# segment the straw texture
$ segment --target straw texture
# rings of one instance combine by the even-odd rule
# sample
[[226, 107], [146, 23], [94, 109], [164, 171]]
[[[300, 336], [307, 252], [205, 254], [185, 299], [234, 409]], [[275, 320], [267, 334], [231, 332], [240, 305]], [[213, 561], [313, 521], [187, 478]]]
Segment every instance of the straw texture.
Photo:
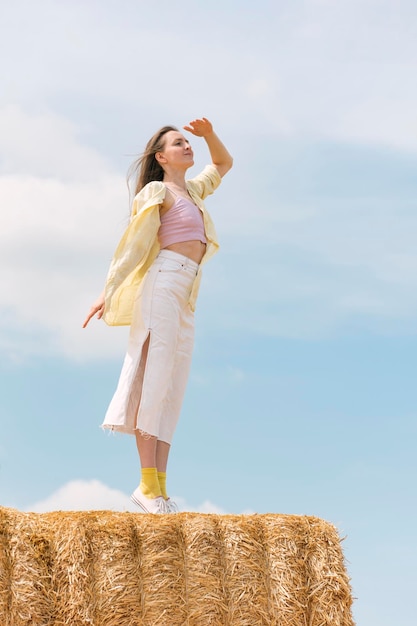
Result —
[[314, 517], [270, 514], [241, 516], [186, 513], [161, 516], [103, 511], [80, 512], [26, 513], [0, 507], [0, 626], [275, 626], [353, 626], [351, 611], [351, 592], [338, 533], [333, 525]]

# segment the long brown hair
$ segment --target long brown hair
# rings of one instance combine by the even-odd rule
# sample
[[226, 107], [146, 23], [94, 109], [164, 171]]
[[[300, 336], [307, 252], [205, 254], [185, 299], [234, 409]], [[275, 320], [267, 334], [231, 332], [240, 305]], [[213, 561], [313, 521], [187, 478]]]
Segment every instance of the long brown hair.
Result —
[[144, 151], [140, 158], [133, 163], [128, 172], [128, 182], [133, 179], [134, 181], [133, 189], [135, 195], [147, 184], [152, 181], [163, 181], [164, 171], [162, 167], [155, 158], [155, 154], [163, 150], [165, 145], [164, 135], [170, 131], [179, 131], [175, 126], [164, 126], [158, 130], [148, 142]]

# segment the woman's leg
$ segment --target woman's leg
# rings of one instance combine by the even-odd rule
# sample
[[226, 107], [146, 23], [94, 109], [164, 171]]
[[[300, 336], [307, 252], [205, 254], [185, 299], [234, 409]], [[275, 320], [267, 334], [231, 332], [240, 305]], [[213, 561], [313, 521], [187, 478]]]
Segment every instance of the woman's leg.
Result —
[[158, 440], [157, 444], [156, 457], [157, 473], [160, 487], [162, 495], [166, 501], [169, 500], [167, 492], [167, 474], [166, 474], [168, 458], [170, 449], [170, 444], [164, 441]]
[[170, 450], [170, 444], [158, 439], [156, 449], [156, 465], [158, 472], [166, 473], [168, 458]]
[[156, 467], [156, 456], [157, 444], [158, 442], [157, 437], [142, 433], [141, 431], [136, 430], [135, 432], [137, 449], [139, 454], [140, 462], [142, 468], [147, 467]]
[[148, 498], [156, 499], [162, 496], [162, 494], [159, 482], [156, 460], [157, 452], [157, 446], [158, 442], [156, 437], [141, 433], [140, 431], [136, 431], [136, 442], [141, 464], [141, 481], [139, 487], [140, 491]]
[[167, 443], [145, 434], [143, 434], [139, 431], [136, 431], [136, 443], [140, 460], [141, 468], [156, 468], [158, 473], [166, 474], [167, 465], [170, 448], [170, 444]]
[[[170, 444], [159, 440], [155, 437], [136, 431], [136, 443], [140, 460], [141, 468], [156, 468], [157, 472], [165, 474], [166, 473], [168, 458], [170, 450]], [[162, 495], [158, 493], [157, 495]]]
[[136, 441], [140, 459], [141, 467], [141, 482], [131, 497], [132, 501], [140, 507], [146, 512], [153, 513], [167, 513], [168, 511], [161, 490], [156, 463], [157, 447], [158, 442], [156, 437], [136, 431]]
[[169, 453], [171, 447], [169, 443], [157, 439], [156, 437], [141, 433], [141, 432], [137, 430], [135, 431], [136, 439], [136, 443], [140, 459], [141, 467], [157, 467], [158, 472], [166, 472]]
[[[164, 497], [171, 512], [178, 510], [168, 497], [166, 490], [166, 471], [171, 441], [180, 412], [190, 366], [194, 334], [194, 319], [187, 300], [195, 275], [195, 268], [191, 269], [176, 259], [160, 259], [163, 261], [154, 280], [150, 292], [145, 288], [142, 294], [143, 311], [149, 308], [148, 314], [143, 317], [148, 320], [149, 335], [142, 348], [141, 369], [140, 374], [141, 386], [137, 402], [136, 439], [142, 470], [141, 492], [150, 497], [156, 497], [160, 494]], [[159, 480], [159, 491], [154, 485]], [[152, 486], [149, 491], [148, 481], [152, 481]], [[139, 390], [138, 383], [134, 390]]]

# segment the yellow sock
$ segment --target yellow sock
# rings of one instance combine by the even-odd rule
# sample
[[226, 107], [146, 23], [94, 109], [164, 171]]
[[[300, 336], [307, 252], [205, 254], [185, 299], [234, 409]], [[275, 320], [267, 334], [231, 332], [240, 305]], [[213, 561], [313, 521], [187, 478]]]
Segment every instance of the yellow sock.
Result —
[[142, 468], [141, 473], [141, 481], [139, 486], [141, 490], [144, 495], [150, 498], [155, 498], [161, 496], [161, 489], [159, 483], [157, 470], [156, 466], [151, 468]]
[[169, 498], [168, 497], [166, 489], [166, 472], [157, 472], [157, 475], [160, 487], [161, 493], [165, 500]]

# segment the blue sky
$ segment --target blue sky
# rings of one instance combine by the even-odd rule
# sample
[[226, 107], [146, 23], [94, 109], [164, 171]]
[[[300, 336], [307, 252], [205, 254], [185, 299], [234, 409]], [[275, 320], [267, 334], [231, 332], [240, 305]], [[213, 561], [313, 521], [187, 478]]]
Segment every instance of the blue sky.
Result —
[[[125, 175], [131, 161], [158, 127], [169, 122], [181, 126], [201, 114], [209, 118], [235, 158], [235, 167], [207, 204], [217, 228], [222, 250], [205, 268], [197, 315], [197, 333], [193, 369], [170, 460], [169, 487], [184, 509], [230, 513], [265, 512], [318, 515], [337, 525], [342, 537], [355, 599], [354, 616], [359, 626], [414, 626], [416, 485], [417, 219], [417, 6], [411, 1], [342, 0], [151, 3], [129, 1], [18, 2], [1, 6], [0, 181], [0, 323], [1, 375], [0, 504], [24, 510], [103, 508], [130, 510], [129, 495], [138, 483], [139, 467], [132, 438], [105, 434], [98, 428], [116, 385], [128, 333], [97, 322], [82, 331], [83, 316], [101, 289], [110, 258], [130, 214]], [[197, 171], [208, 159], [204, 143], [192, 137]]]

